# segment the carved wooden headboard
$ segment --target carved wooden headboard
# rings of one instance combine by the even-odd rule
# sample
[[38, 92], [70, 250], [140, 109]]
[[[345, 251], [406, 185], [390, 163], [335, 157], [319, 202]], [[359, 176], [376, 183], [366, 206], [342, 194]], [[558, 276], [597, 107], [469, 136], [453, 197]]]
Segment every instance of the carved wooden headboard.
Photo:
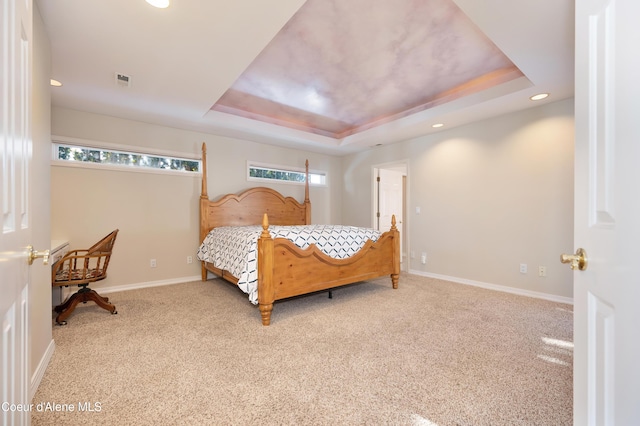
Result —
[[285, 197], [273, 189], [262, 187], [251, 188], [239, 194], [228, 194], [214, 201], [209, 200], [207, 190], [207, 172], [206, 143], [202, 144], [202, 186], [200, 200], [200, 242], [202, 242], [211, 229], [220, 226], [230, 226], [261, 225], [264, 213], [268, 215], [269, 225], [299, 225], [311, 223], [311, 206], [309, 198], [309, 184], [308, 161], [306, 163], [305, 198], [302, 204], [291, 197]]

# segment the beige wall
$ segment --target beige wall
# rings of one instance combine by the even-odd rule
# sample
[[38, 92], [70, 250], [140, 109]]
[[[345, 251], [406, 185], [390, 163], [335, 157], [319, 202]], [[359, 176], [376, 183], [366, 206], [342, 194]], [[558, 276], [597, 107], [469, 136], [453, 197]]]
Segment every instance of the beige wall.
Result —
[[[69, 239], [72, 248], [85, 248], [115, 228], [120, 229], [107, 279], [94, 285], [95, 289], [163, 283], [199, 276], [199, 266], [195, 259], [198, 243], [200, 177], [69, 167], [54, 165], [51, 169], [52, 199], [51, 207], [52, 239]], [[327, 171], [331, 184], [326, 187], [312, 187], [310, 193], [312, 204], [312, 222], [317, 223], [339, 223], [341, 219], [340, 203], [342, 192], [340, 183], [341, 169], [340, 159], [335, 157], [194, 132], [55, 107], [52, 111], [52, 134], [58, 136], [183, 153], [187, 155], [199, 155], [202, 142], [207, 142], [208, 158], [208, 191], [211, 198], [259, 185], [246, 179], [246, 164], [248, 160], [298, 167], [303, 167], [305, 159], [309, 159], [311, 168]], [[304, 199], [304, 186], [289, 184], [268, 185], [287, 195], [300, 200]], [[187, 256], [194, 256], [194, 263], [189, 266], [186, 262]], [[149, 262], [152, 258], [157, 260], [157, 268], [151, 268]]]
[[[406, 228], [411, 250], [416, 257], [410, 260], [410, 271], [421, 274], [456, 278], [461, 282], [469, 281], [570, 298], [572, 294], [572, 277], [570, 269], [559, 263], [559, 253], [571, 252], [573, 245], [573, 100], [569, 99], [399, 143], [348, 156], [343, 159], [344, 189], [342, 201], [343, 221], [349, 225], [371, 226], [371, 165], [406, 159], [409, 165], [408, 182], [408, 207]], [[548, 267], [546, 279], [538, 276], [539, 265]], [[521, 274], [518, 267], [522, 263], [528, 264], [528, 274]], [[421, 252], [427, 252], [427, 265], [420, 264]], [[416, 207], [420, 207], [421, 213], [416, 215]]]
[[[445, 277], [570, 298], [572, 294], [572, 274], [558, 262], [558, 255], [572, 248], [573, 208], [573, 100], [566, 100], [441, 132], [436, 134], [339, 158], [59, 108], [53, 108], [52, 133], [61, 136], [197, 154], [203, 141], [208, 142], [209, 195], [213, 197], [240, 190], [256, 184], [245, 179], [246, 160], [298, 166], [308, 157], [312, 167], [329, 171], [331, 186], [323, 188], [312, 188], [313, 222], [371, 226], [371, 171], [373, 165], [406, 160], [409, 166], [408, 189], [408, 215], [405, 230], [414, 259], [409, 259], [410, 272]], [[175, 280], [199, 275], [198, 265], [186, 265], [186, 256], [195, 254], [197, 237], [199, 178], [53, 166], [52, 171], [52, 238], [69, 238], [74, 247], [86, 246], [116, 227], [121, 229], [109, 278], [95, 287], [113, 287]], [[287, 195], [302, 199], [302, 187], [282, 184], [272, 186]], [[547, 276], [541, 279], [537, 272], [539, 265], [547, 266]], [[528, 274], [519, 273], [519, 263], [528, 264]], [[86, 200], [74, 203], [77, 194], [90, 194]], [[427, 252], [427, 265], [421, 265], [419, 259], [422, 252]], [[151, 257], [157, 259], [157, 269], [148, 267]]]
[[[50, 155], [50, 132], [51, 98], [49, 80], [51, 76], [51, 61], [50, 44], [36, 4], [34, 3], [33, 29], [32, 120], [32, 138], [33, 142], [32, 173], [39, 175], [38, 182], [48, 182], [50, 173], [49, 163]], [[30, 360], [30, 371], [32, 378], [32, 393], [39, 382], [39, 377], [32, 376], [43, 374], [47, 361], [46, 357], [52, 343], [51, 284], [51, 266], [45, 265], [40, 261], [36, 261], [30, 268], [29, 309], [31, 355]], [[30, 185], [30, 195], [32, 239], [31, 244], [38, 250], [46, 250], [50, 244], [50, 186]]]

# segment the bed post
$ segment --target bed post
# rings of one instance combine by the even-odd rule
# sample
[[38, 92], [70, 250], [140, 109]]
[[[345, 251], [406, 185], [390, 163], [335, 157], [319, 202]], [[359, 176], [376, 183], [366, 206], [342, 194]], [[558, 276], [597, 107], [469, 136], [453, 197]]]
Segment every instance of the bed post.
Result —
[[305, 224], [310, 226], [311, 222], [311, 208], [309, 196], [309, 163], [308, 158], [305, 162], [305, 172], [306, 176], [305, 181], [305, 197], [304, 201], [305, 209]]
[[393, 273], [391, 274], [392, 286], [396, 290], [398, 287], [398, 283], [400, 271], [400, 258], [401, 254], [400, 249], [400, 241], [399, 232], [396, 226], [396, 220], [395, 215], [392, 215], [391, 226], [391, 231], [393, 234], [394, 253], [393, 256]]
[[261, 314], [263, 327], [270, 325], [270, 321], [273, 304], [275, 300], [275, 287], [273, 281], [274, 249], [274, 241], [268, 230], [268, 218], [266, 212], [263, 216], [262, 226], [263, 230], [258, 241], [258, 295], [259, 309]]
[[207, 168], [206, 147], [206, 143], [202, 142], [202, 175], [201, 194], [201, 198], [203, 198], [208, 199], [207, 188]]
[[[199, 244], [201, 244], [205, 238], [208, 228], [207, 206], [209, 201], [207, 191], [207, 168], [206, 147], [206, 143], [202, 142], [202, 176], [200, 202], [200, 230], [199, 237], [200, 239]], [[203, 260], [201, 263], [201, 277], [202, 281], [207, 281], [207, 271]]]

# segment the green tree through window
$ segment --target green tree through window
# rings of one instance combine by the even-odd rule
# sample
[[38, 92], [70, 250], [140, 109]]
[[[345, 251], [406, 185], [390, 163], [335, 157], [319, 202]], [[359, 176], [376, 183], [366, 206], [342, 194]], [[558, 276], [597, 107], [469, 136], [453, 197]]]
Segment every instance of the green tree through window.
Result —
[[188, 159], [172, 157], [111, 150], [59, 144], [57, 144], [57, 160], [122, 166], [193, 172], [200, 172], [200, 161]]
[[[283, 181], [304, 183], [306, 179], [305, 173], [293, 170], [287, 170], [283, 167], [281, 168], [262, 166], [255, 164], [249, 164], [249, 177], [252, 178], [259, 179]], [[324, 185], [326, 180], [326, 174], [314, 172], [316, 173], [309, 173], [310, 184]]]

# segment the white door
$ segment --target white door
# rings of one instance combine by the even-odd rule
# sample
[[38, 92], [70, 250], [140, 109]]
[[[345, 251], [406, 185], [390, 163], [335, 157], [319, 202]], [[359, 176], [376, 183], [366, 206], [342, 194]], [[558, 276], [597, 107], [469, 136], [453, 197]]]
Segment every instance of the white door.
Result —
[[585, 248], [588, 260], [587, 270], [574, 272], [574, 424], [579, 425], [640, 425], [640, 295], [640, 126], [640, 55], [637, 50], [640, 39], [640, 2], [636, 0], [576, 0], [576, 74], [575, 210], [574, 249]]
[[31, 237], [29, 210], [29, 172], [31, 152], [31, 124], [32, 2], [28, 0], [1, 0], [0, 67], [0, 196], [2, 231], [0, 235], [0, 318], [2, 325], [0, 332], [0, 376], [2, 380], [0, 391], [0, 401], [3, 405], [0, 411], [0, 423], [4, 425], [15, 425], [28, 424], [30, 420], [29, 414], [18, 410], [18, 404], [29, 404], [29, 314], [28, 309], [29, 269], [27, 261], [26, 249]]
[[379, 209], [380, 215], [379, 226], [379, 230], [385, 231], [389, 229], [391, 225], [391, 218], [395, 214], [398, 230], [401, 227], [403, 202], [403, 173], [398, 171], [385, 169], [380, 169], [379, 173], [380, 181]]
[[[396, 219], [396, 226], [400, 234], [401, 262], [403, 261], [405, 251], [403, 243], [403, 215], [404, 193], [404, 180], [405, 172], [396, 168], [387, 169], [381, 168], [378, 172], [378, 193], [377, 212], [379, 213], [376, 225], [376, 229], [384, 232], [390, 230], [392, 216], [395, 215]], [[404, 169], [404, 166], [400, 168]]]

